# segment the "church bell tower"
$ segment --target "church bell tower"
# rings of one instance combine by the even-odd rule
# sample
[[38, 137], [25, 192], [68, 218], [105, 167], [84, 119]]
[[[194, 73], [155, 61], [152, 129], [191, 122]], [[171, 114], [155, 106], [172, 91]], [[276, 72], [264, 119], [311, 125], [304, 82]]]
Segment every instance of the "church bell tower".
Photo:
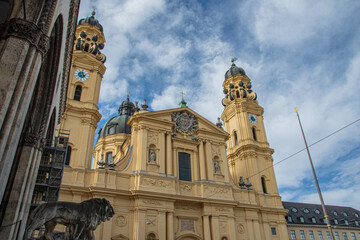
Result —
[[225, 106], [221, 117], [224, 123], [225, 129], [230, 135], [227, 145], [227, 149], [230, 172], [235, 182], [240, 184], [241, 187], [252, 184], [251, 188], [258, 193], [268, 196], [279, 196], [273, 166], [272, 168], [273, 160], [272, 155], [273, 149], [269, 148], [269, 144], [267, 140], [263, 120], [264, 109], [258, 104], [257, 95], [252, 89], [251, 81], [247, 76], [244, 69], [236, 66], [233, 59], [233, 63], [229, 70], [225, 73], [225, 79], [223, 83], [223, 91], [225, 95], [221, 103]]
[[80, 20], [76, 29], [71, 68], [67, 92], [67, 100], [65, 112], [61, 120], [59, 128], [63, 129], [70, 130], [69, 147], [69, 152], [66, 164], [76, 168], [90, 168], [92, 155], [94, 137], [97, 124], [101, 118], [101, 114], [99, 113], [98, 104], [101, 82], [106, 69], [104, 65], [106, 58], [104, 54], [99, 51], [104, 48], [105, 39], [102, 26], [94, 16], [95, 12], [93, 11], [91, 16]]

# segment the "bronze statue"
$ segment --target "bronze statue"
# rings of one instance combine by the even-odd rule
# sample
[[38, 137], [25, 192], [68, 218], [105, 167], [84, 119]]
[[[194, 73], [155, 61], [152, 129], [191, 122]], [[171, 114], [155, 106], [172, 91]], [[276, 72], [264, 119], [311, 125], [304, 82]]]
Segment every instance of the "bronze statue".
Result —
[[104, 198], [92, 198], [94, 199], [87, 200], [80, 203], [64, 202], [51, 202], [45, 203], [37, 207], [34, 211], [29, 225], [26, 234], [27, 239], [31, 237], [34, 230], [45, 224], [45, 232], [43, 238], [49, 240], [51, 240], [52, 232], [57, 224], [62, 224], [68, 227], [69, 231], [65, 235], [67, 239], [85, 239], [94, 240], [94, 236], [93, 232], [101, 222], [109, 221], [114, 214], [114, 211], [108, 200]]

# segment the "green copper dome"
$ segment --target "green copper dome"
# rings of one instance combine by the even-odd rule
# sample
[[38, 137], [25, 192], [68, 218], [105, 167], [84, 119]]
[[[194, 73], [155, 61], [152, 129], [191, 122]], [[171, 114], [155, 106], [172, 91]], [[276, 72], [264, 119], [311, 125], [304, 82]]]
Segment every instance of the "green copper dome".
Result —
[[103, 127], [99, 130], [99, 134], [98, 138], [100, 138], [106, 136], [121, 133], [131, 134], [131, 128], [130, 126], [126, 124], [130, 117], [134, 114], [135, 110], [135, 105], [129, 100], [129, 96], [128, 95], [126, 100], [122, 102], [119, 108], [119, 115], [108, 120]]

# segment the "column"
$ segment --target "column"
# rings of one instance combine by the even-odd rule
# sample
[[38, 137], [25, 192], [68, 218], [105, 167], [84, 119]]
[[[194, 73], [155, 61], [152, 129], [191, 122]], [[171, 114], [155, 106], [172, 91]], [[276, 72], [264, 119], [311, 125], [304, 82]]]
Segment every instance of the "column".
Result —
[[219, 226], [219, 217], [217, 216], [211, 216], [211, 227], [212, 239], [220, 239]]
[[204, 150], [203, 143], [201, 140], [199, 143], [199, 155], [200, 171], [200, 180], [204, 180], [208, 179], [206, 177], [206, 170], [205, 172], [206, 168], [205, 163]]
[[145, 238], [145, 210], [140, 209], [136, 209], [134, 215], [134, 239], [137, 240], [144, 240]]
[[209, 181], [213, 181], [214, 179], [213, 172], [214, 174], [214, 168], [212, 158], [211, 147], [211, 143], [209, 142], [205, 142], [205, 150], [206, 156], [207, 172], [208, 179]]
[[230, 240], [236, 240], [236, 233], [235, 218], [233, 217], [231, 218], [229, 218], [229, 222]]
[[253, 228], [253, 224], [251, 219], [247, 219], [246, 222], [246, 226], [248, 230], [247, 232], [249, 237], [249, 240], [253, 240], [257, 239], [255, 237], [254, 229]]
[[204, 240], [211, 240], [210, 228], [209, 217], [208, 215], [204, 215], [203, 218], [203, 228]]
[[261, 240], [263, 239], [261, 235], [260, 225], [259, 224], [258, 220], [253, 220], [254, 225], [255, 239], [257, 240]]
[[[225, 182], [230, 182], [229, 169], [227, 156], [226, 158], [226, 151], [225, 146], [221, 146], [221, 154], [220, 152], [221, 156], [222, 164], [221, 168], [222, 174], [223, 174], [225, 178]], [[236, 179], [235, 177], [234, 181], [235, 179], [235, 183], [237, 183], [236, 181], [239, 181], [237, 180]]]
[[201, 180], [199, 176], [199, 163], [198, 156], [196, 151], [193, 151], [192, 156], [193, 160], [192, 158], [192, 165], [194, 180], [193, 178], [194, 182], [196, 180]]
[[264, 235], [265, 235], [264, 239], [268, 239], [270, 240], [272, 235], [271, 234], [271, 228], [269, 224], [269, 222], [263, 222]]
[[167, 218], [166, 229], [167, 235], [166, 239], [172, 240], [173, 238], [174, 240], [174, 234], [173, 217], [173, 212], [167, 212]]
[[173, 175], [177, 177], [178, 178], [179, 178], [178, 169], [178, 161], [176, 161], [177, 159], [177, 149], [173, 148], [172, 150], [173, 154], [172, 156], [173, 162]]
[[147, 129], [146, 129], [142, 127], [139, 133], [140, 133], [140, 137], [139, 135], [141, 145], [140, 160], [139, 158], [140, 164], [139, 163], [140, 168], [139, 171], [146, 171], [146, 165], [148, 153], [147, 146]]
[[169, 239], [167, 238], [166, 237], [166, 225], [167, 227], [166, 223], [167, 219], [166, 221], [166, 212], [164, 211], [159, 211], [159, 220], [158, 227], [159, 225], [158, 229], [159, 239]]
[[160, 166], [159, 173], [164, 174], [165, 174], [165, 155], [166, 151], [165, 142], [165, 132], [161, 132], [159, 133], [160, 137], [160, 142], [159, 159], [159, 164]]
[[169, 175], [173, 175], [173, 169], [172, 152], [172, 148], [171, 137], [170, 133], [167, 133], [166, 136], [166, 174]]

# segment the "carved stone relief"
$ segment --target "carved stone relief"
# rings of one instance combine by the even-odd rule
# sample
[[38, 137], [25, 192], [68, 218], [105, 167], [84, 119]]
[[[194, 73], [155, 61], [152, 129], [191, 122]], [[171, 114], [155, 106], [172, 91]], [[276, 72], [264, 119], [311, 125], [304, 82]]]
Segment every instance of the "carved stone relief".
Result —
[[127, 225], [127, 221], [126, 217], [121, 215], [122, 216], [118, 216], [115, 220], [115, 222], [116, 226], [121, 227], [123, 227]]
[[149, 146], [151, 144], [158, 145], [159, 138], [158, 133], [150, 131], [148, 133], [148, 142]]
[[212, 186], [206, 185], [204, 188], [206, 193], [213, 194], [211, 195], [220, 194], [226, 194], [230, 193], [230, 189], [223, 186], [219, 187], [221, 186]]
[[144, 199], [142, 202], [149, 205], [159, 205], [159, 206], [163, 204], [159, 201], [157, 200], [148, 199]]
[[191, 192], [192, 190], [192, 186], [188, 184], [184, 184], [180, 186], [180, 188], [182, 191]]
[[190, 231], [195, 232], [195, 221], [192, 219], [180, 219], [180, 229], [181, 233], [183, 231]]
[[243, 233], [245, 232], [245, 229], [243, 225], [241, 224], [237, 224], [237, 226], [236, 227], [238, 232], [242, 234]]
[[152, 186], [159, 187], [168, 188], [172, 186], [172, 182], [170, 181], [158, 179], [148, 178], [142, 178], [142, 181], [141, 179], [142, 184], [148, 186]]

